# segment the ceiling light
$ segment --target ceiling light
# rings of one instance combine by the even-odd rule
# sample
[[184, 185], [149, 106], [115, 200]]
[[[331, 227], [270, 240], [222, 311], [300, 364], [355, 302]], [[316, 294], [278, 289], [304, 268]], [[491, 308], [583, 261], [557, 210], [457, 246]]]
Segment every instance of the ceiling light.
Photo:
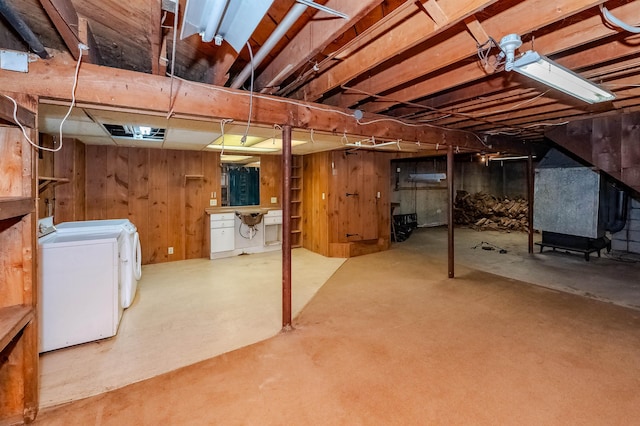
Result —
[[516, 33], [504, 36], [500, 43], [500, 47], [506, 56], [505, 71], [512, 70], [591, 104], [614, 100], [615, 96], [612, 92], [605, 90], [570, 70], [541, 55], [534, 51], [528, 51], [515, 60], [515, 51], [521, 44], [520, 38]]
[[229, 152], [242, 152], [263, 153], [272, 153], [280, 150], [277, 148], [263, 148], [248, 146], [228, 146], [225, 142], [225, 146], [213, 144], [208, 145], [207, 148], [213, 150]]
[[236, 52], [240, 52], [272, 4], [274, 0], [244, 0], [240, 1], [220, 0], [187, 0], [184, 16], [182, 29], [180, 38], [183, 39], [197, 33], [202, 37], [203, 42], [210, 42], [215, 39], [217, 45], [221, 44], [222, 39], [226, 40]]

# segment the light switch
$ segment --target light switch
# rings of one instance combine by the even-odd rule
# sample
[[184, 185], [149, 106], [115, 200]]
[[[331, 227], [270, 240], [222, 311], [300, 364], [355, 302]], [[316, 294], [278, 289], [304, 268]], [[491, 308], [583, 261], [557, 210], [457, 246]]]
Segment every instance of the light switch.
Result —
[[210, 199], [210, 206], [217, 206], [217, 199]]
[[271, 197], [271, 203], [273, 204], [277, 204], [277, 197]]

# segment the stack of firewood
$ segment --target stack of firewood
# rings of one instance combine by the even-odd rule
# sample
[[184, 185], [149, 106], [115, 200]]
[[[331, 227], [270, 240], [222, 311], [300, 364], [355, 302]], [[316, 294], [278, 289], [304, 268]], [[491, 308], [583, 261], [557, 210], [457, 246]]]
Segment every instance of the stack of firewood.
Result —
[[480, 192], [475, 194], [471, 194], [466, 191], [461, 190], [457, 191], [454, 210], [454, 224], [468, 226], [476, 230], [524, 231], [528, 231], [528, 201], [522, 198], [502, 198]]

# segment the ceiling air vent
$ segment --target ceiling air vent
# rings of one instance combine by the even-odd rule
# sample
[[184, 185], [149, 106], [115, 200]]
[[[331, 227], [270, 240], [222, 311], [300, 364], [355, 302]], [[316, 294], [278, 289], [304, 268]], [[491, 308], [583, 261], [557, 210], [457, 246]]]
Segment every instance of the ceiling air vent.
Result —
[[115, 138], [154, 141], [160, 141], [164, 140], [165, 132], [165, 128], [156, 128], [148, 126], [119, 125], [109, 124], [103, 124], [104, 128], [108, 131], [111, 136]]

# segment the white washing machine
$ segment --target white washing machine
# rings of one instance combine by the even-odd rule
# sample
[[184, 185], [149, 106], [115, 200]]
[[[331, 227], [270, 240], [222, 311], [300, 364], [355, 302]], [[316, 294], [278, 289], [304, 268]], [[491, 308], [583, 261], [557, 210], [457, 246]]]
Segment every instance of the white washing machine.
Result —
[[123, 309], [121, 302], [120, 287], [120, 268], [119, 253], [124, 242], [122, 231], [114, 232], [87, 233], [77, 234], [70, 233], [62, 234], [55, 232], [39, 238], [39, 272], [40, 290], [39, 315], [40, 319], [39, 352], [44, 352], [114, 336], [117, 332]]
[[127, 219], [113, 219], [109, 220], [99, 220], [64, 222], [55, 226], [57, 233], [79, 233], [112, 232], [123, 231], [125, 238], [124, 247], [120, 254], [121, 268], [122, 304], [123, 308], [128, 308], [132, 303], [136, 294], [138, 281], [141, 277], [141, 246], [136, 226]]

